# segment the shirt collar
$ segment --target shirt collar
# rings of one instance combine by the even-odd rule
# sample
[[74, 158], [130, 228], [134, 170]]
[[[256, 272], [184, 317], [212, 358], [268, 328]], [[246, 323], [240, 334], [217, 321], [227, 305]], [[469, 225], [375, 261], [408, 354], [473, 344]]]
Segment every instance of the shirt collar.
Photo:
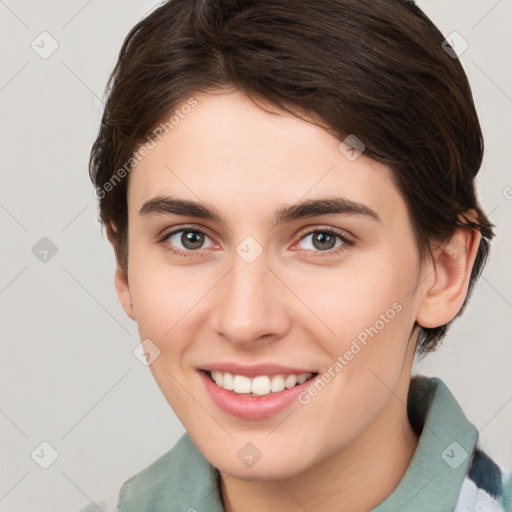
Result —
[[370, 512], [445, 512], [454, 510], [478, 437], [478, 430], [467, 419], [453, 395], [440, 379], [417, 376], [411, 380], [408, 401], [408, 411], [411, 424], [422, 429], [416, 450], [407, 470], [399, 484], [389, 496]]

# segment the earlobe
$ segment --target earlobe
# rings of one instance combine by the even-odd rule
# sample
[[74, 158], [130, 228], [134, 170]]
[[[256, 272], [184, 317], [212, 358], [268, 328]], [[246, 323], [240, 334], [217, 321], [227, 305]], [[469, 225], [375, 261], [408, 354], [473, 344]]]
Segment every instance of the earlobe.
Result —
[[426, 285], [417, 315], [417, 323], [421, 326], [427, 328], [436, 328], [453, 320], [463, 305], [468, 289], [471, 273], [480, 243], [481, 235], [477, 230], [469, 227], [456, 228], [448, 240], [434, 253], [434, 260], [429, 270], [432, 275], [424, 281]]

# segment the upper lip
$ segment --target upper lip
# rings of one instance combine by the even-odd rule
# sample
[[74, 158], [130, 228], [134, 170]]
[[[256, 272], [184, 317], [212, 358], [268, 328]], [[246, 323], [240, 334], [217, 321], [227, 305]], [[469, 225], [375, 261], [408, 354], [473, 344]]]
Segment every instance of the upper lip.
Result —
[[217, 371], [225, 373], [227, 372], [236, 375], [241, 375], [249, 377], [255, 377], [263, 375], [288, 375], [292, 374], [299, 375], [307, 373], [316, 373], [316, 371], [307, 368], [291, 367], [271, 363], [254, 365], [245, 365], [227, 362], [219, 362], [215, 363], [212, 363], [200, 368], [205, 371]]

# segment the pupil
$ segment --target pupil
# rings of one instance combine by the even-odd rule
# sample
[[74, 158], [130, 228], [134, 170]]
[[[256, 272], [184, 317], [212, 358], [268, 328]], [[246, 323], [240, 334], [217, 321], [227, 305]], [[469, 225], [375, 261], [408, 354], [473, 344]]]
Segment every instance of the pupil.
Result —
[[189, 249], [197, 249], [202, 245], [204, 237], [203, 234], [198, 233], [189, 231], [190, 232], [184, 232], [181, 238], [181, 243], [182, 241], [183, 246]]
[[330, 249], [334, 247], [335, 239], [334, 235], [323, 233], [316, 233], [313, 237], [313, 242], [314, 246], [318, 249]]

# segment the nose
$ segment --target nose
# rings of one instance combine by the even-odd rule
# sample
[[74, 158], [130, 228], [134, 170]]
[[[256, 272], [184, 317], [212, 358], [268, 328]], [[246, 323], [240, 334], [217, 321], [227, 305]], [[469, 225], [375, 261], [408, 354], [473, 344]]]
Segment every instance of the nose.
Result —
[[234, 254], [231, 270], [225, 276], [216, 288], [215, 304], [213, 314], [213, 324], [218, 334], [226, 338], [232, 343], [241, 347], [252, 348], [263, 343], [270, 343], [285, 335], [291, 325], [291, 304], [287, 304], [290, 299], [286, 292], [286, 288], [270, 266], [264, 251], [255, 261], [248, 262], [238, 255]]

